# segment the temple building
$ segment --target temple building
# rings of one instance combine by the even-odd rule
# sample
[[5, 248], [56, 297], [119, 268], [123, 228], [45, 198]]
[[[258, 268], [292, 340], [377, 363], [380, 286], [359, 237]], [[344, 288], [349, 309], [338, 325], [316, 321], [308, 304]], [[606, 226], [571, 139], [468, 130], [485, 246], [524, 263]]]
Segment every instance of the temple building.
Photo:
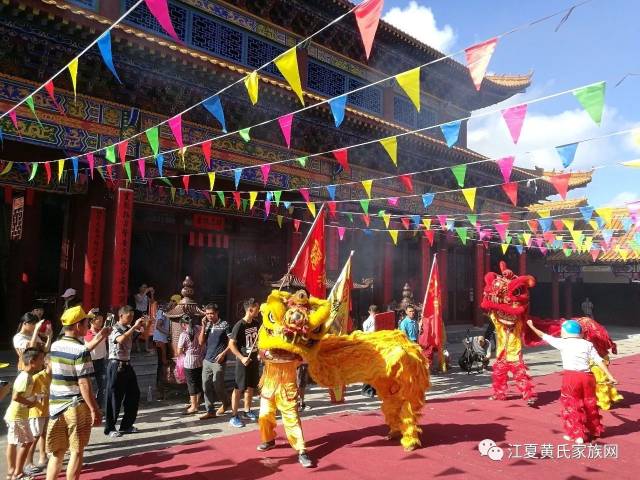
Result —
[[[259, 102], [252, 106], [241, 79], [353, 7], [345, 0], [228, 0], [170, 0], [170, 16], [181, 43], [169, 38], [143, 4], [111, 31], [113, 58], [122, 85], [109, 73], [95, 47], [79, 59], [77, 95], [66, 72], [55, 80], [55, 102], [43, 91], [34, 96], [38, 121], [25, 104], [18, 109], [19, 133], [7, 116], [2, 121], [3, 145], [0, 168], [4, 202], [0, 212], [0, 302], [4, 327], [11, 330], [36, 301], [45, 303], [51, 316], [60, 311], [60, 295], [67, 287], [76, 289], [85, 306], [116, 307], [130, 300], [140, 284], [153, 285], [161, 301], [178, 291], [186, 274], [193, 278], [196, 302], [218, 302], [225, 318], [236, 321], [244, 297], [260, 298], [286, 271], [313, 218], [302, 203], [291, 212], [274, 205], [267, 220], [259, 209], [236, 208], [230, 192], [235, 189], [232, 169], [328, 151], [466, 117], [474, 110], [496, 104], [528, 88], [531, 75], [488, 75], [477, 92], [465, 65], [447, 58], [422, 69], [420, 113], [394, 81], [386, 81], [349, 95], [345, 120], [337, 129], [327, 104], [296, 114], [290, 148], [285, 147], [277, 122], [250, 129], [250, 142], [235, 134], [213, 142], [210, 170], [227, 170], [216, 177], [215, 190], [225, 191], [225, 206], [209, 189], [208, 175], [192, 176], [187, 187], [179, 176], [209, 171], [199, 148], [188, 149], [184, 155], [164, 155], [164, 181], [144, 179], [134, 159], [153, 153], [143, 133], [128, 143], [127, 154], [135, 178], [129, 183], [117, 161], [110, 176], [95, 171], [92, 180], [84, 163], [75, 182], [69, 161], [59, 180], [55, 160], [85, 153], [143, 132], [234, 83], [220, 95], [229, 133], [300, 109], [299, 100], [273, 64], [261, 70]], [[353, 224], [342, 215], [328, 221], [350, 227], [341, 241], [335, 228], [327, 228], [327, 276], [334, 280], [351, 250], [355, 250], [353, 279], [373, 279], [372, 287], [359, 292], [355, 315], [365, 314], [368, 303], [386, 305], [400, 298], [404, 284], [409, 283], [417, 299], [423, 296], [432, 255], [437, 252], [444, 291], [444, 311], [446, 323], [483, 323], [478, 305], [484, 274], [503, 257], [500, 245], [473, 241], [475, 230], [464, 218], [471, 212], [459, 190], [438, 195], [426, 211], [419, 197], [401, 198], [396, 206], [371, 201], [371, 230], [364, 224], [359, 202], [339, 203], [339, 210], [352, 212]], [[265, 186], [259, 168], [244, 170], [238, 191], [283, 191], [282, 200], [300, 201], [300, 193], [286, 190], [357, 181], [439, 168], [412, 178], [415, 193], [459, 189], [449, 167], [468, 163], [465, 187], [501, 184], [503, 176], [495, 162], [472, 163], [486, 158], [466, 147], [466, 125], [463, 121], [458, 143], [449, 149], [438, 127], [398, 138], [398, 168], [377, 144], [349, 150], [350, 171], [343, 170], [331, 155], [272, 165]], [[0, 3], [0, 30], [4, 39], [0, 57], [0, 111], [5, 111], [37, 88], [134, 4], [134, 0], [9, 0]], [[443, 57], [441, 53], [381, 21], [368, 62], [351, 14], [297, 50], [305, 102], [307, 106]], [[477, 189], [475, 213], [514, 212], [510, 219], [524, 218], [523, 209], [557, 193], [552, 184], [537, 171], [514, 168], [511, 181], [521, 181], [515, 208], [500, 188]], [[443, 213], [470, 228], [470, 239], [464, 246], [454, 233], [437, 230], [433, 243], [421, 233], [404, 231], [397, 217], [416, 215], [435, 219]], [[221, 134], [220, 125], [200, 106], [183, 115], [182, 129], [185, 146]], [[517, 254], [511, 247], [505, 256], [513, 269], [523, 272], [532, 264], [546, 265], [540, 255]], [[396, 179], [374, 182], [374, 197], [406, 196], [404, 185]], [[386, 232], [373, 231], [383, 224], [376, 214], [381, 208], [394, 215], [400, 231], [397, 247]], [[338, 186], [335, 200], [366, 198], [361, 185]], [[175, 140], [166, 124], [160, 130], [160, 150], [176, 148]], [[41, 168], [34, 175], [24, 161], [52, 161], [53, 175]], [[159, 177], [158, 164], [151, 159], [145, 165], [146, 177]], [[325, 189], [310, 189], [311, 199], [319, 203], [329, 198]], [[587, 183], [591, 176], [571, 185], [575, 189]], [[297, 230], [292, 217], [305, 221]], [[95, 165], [106, 165], [101, 155]], [[276, 214], [284, 216], [281, 228]]]

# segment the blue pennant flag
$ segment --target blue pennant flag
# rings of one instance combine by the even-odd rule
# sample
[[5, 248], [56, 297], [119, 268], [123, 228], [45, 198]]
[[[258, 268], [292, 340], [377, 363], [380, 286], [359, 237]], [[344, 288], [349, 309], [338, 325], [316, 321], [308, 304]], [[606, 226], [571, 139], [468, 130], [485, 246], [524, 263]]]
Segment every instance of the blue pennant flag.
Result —
[[273, 193], [271, 191], [267, 191], [266, 194], [266, 200], [268, 201], [272, 201], [273, 197]]
[[425, 210], [426, 209], [431, 205], [434, 199], [434, 194], [432, 193], [426, 193], [422, 195], [422, 199]]
[[234, 175], [235, 189], [237, 190], [241, 177], [243, 168], [235, 168], [234, 171]]
[[594, 210], [594, 208], [589, 206], [583, 206], [585, 207], [580, 207], [579, 210], [583, 217], [585, 221], [585, 222], [589, 222], [591, 220]]
[[283, 206], [284, 204], [285, 209], [289, 209], [291, 206], [291, 202], [287, 201], [283, 201]]
[[367, 236], [372, 236], [373, 234], [372, 230], [368, 229], [363, 229], [363, 233]]
[[628, 233], [631, 228], [633, 223], [630, 217], [626, 217], [622, 219], [622, 224], [625, 231]]
[[571, 143], [573, 144], [568, 144], [556, 147], [556, 151], [561, 158], [563, 167], [566, 168], [574, 161], [575, 154], [577, 149], [578, 143]]
[[543, 232], [547, 232], [550, 228], [552, 223], [552, 219], [548, 217], [546, 217], [538, 219], [538, 222]]
[[603, 238], [607, 244], [609, 244], [612, 238], [613, 234], [613, 230], [609, 229], [603, 229], [601, 232]]
[[522, 254], [524, 249], [523, 245], [517, 244], [519, 245], [515, 245], [516, 251], [517, 249], [518, 254]]
[[3, 145], [3, 130], [0, 126], [0, 145], [4, 146]]
[[634, 240], [639, 246], [640, 244], [640, 232], [638, 232], [634, 234]]
[[77, 181], [78, 175], [78, 158], [74, 156], [74, 157], [71, 158], [72, 162], [73, 171], [74, 175], [74, 180]]
[[552, 243], [553, 248], [557, 250], [562, 249], [563, 245], [563, 244], [562, 240], [560, 240], [556, 239], [555, 241], [554, 239], [553, 245]]
[[328, 101], [333, 115], [336, 128], [340, 126], [344, 119], [347, 99], [347, 95], [342, 95], [342, 96], [334, 98]]
[[335, 200], [336, 186], [334, 185], [327, 185], [326, 188], [330, 197], [332, 201]]
[[111, 38], [110, 31], [106, 31], [98, 40], [98, 46], [104, 62], [107, 67], [115, 77], [119, 83], [123, 84], [122, 83], [118, 75], [113, 62], [112, 53]]
[[223, 133], [227, 133], [226, 123], [224, 113], [221, 102], [219, 96], [215, 96], [204, 101], [202, 105], [216, 118], [221, 125]]
[[455, 219], [447, 219], [446, 224], [447, 231], [448, 230], [452, 230], [454, 226], [455, 222]]
[[598, 216], [599, 217], [595, 217], [595, 220], [598, 227], [598, 229], [602, 229], [605, 225], [605, 223], [604, 219]]
[[415, 227], [419, 227], [421, 223], [421, 216], [419, 215], [412, 215], [411, 218], [412, 222], [417, 226]]
[[445, 124], [440, 127], [448, 147], [451, 148], [454, 144], [458, 142], [460, 130], [461, 122], [460, 120], [456, 121]]
[[159, 172], [159, 176], [162, 177], [163, 177], [163, 169], [164, 159], [163, 154], [160, 153], [156, 158], [156, 160]]

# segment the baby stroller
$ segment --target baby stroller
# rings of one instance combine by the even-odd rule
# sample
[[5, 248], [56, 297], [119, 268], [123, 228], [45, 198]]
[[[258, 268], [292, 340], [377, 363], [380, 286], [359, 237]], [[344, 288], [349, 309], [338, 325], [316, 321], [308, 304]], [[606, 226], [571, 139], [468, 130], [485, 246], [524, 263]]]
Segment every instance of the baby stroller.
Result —
[[461, 369], [470, 374], [473, 369], [477, 367], [477, 373], [481, 373], [484, 369], [488, 369], [489, 360], [491, 349], [491, 343], [482, 336], [470, 336], [469, 331], [467, 331], [467, 335], [463, 342], [465, 349], [458, 362]]

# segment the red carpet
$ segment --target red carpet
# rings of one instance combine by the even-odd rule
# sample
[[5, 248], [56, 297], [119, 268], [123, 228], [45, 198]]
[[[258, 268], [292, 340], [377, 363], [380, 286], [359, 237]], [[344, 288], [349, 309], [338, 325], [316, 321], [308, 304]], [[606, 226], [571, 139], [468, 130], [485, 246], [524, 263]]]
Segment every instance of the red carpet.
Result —
[[[318, 463], [317, 468], [305, 470], [297, 464], [296, 456], [283, 437], [278, 439], [279, 447], [264, 454], [254, 450], [259, 441], [258, 432], [248, 432], [172, 448], [133, 455], [116, 461], [108, 461], [87, 466], [81, 477], [86, 480], [209, 479], [227, 480], [272, 478], [277, 479], [298, 479], [304, 477], [323, 479], [385, 479], [397, 474], [404, 480], [437, 477], [448, 479], [533, 479], [540, 480], [563, 479], [571, 480], [608, 478], [617, 479], [636, 479], [640, 465], [640, 374], [640, 355], [614, 360], [613, 370], [620, 383], [620, 390], [626, 399], [612, 411], [602, 413], [606, 431], [599, 444], [602, 455], [604, 445], [617, 445], [619, 458], [557, 458], [558, 445], [564, 444], [559, 416], [559, 398], [560, 375], [556, 374], [535, 378], [539, 401], [539, 408], [529, 408], [519, 399], [497, 402], [487, 400], [488, 390], [481, 390], [427, 402], [422, 421], [424, 448], [408, 454], [395, 442], [387, 442], [381, 437], [387, 432], [378, 413], [352, 415], [338, 414], [302, 422], [309, 450]], [[508, 458], [509, 445], [521, 444], [519, 454], [524, 457], [525, 444], [535, 444], [538, 457], [541, 444], [553, 444], [553, 458]], [[479, 455], [477, 444], [486, 438], [494, 440], [505, 451], [505, 458], [498, 462]], [[598, 448], [585, 446], [583, 452], [572, 450], [571, 445], [568, 454], [598, 455]], [[515, 446], [510, 451], [516, 456]]]

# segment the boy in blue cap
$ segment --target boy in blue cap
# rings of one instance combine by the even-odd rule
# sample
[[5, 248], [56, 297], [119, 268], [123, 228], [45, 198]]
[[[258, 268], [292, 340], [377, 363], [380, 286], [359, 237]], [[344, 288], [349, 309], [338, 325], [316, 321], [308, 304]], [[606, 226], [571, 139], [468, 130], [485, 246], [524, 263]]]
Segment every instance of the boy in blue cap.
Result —
[[582, 338], [582, 330], [580, 324], [574, 320], [567, 320], [563, 322], [561, 329], [561, 338], [549, 336], [535, 327], [531, 319], [526, 322], [531, 330], [561, 353], [563, 365], [563, 378], [561, 390], [562, 416], [566, 434], [563, 438], [568, 441], [572, 441], [578, 444], [600, 437], [604, 429], [601, 423], [601, 417], [599, 413], [595, 391], [596, 386], [594, 377], [590, 370], [590, 361], [601, 367], [612, 384], [617, 384], [616, 380], [611, 374], [592, 343]]

